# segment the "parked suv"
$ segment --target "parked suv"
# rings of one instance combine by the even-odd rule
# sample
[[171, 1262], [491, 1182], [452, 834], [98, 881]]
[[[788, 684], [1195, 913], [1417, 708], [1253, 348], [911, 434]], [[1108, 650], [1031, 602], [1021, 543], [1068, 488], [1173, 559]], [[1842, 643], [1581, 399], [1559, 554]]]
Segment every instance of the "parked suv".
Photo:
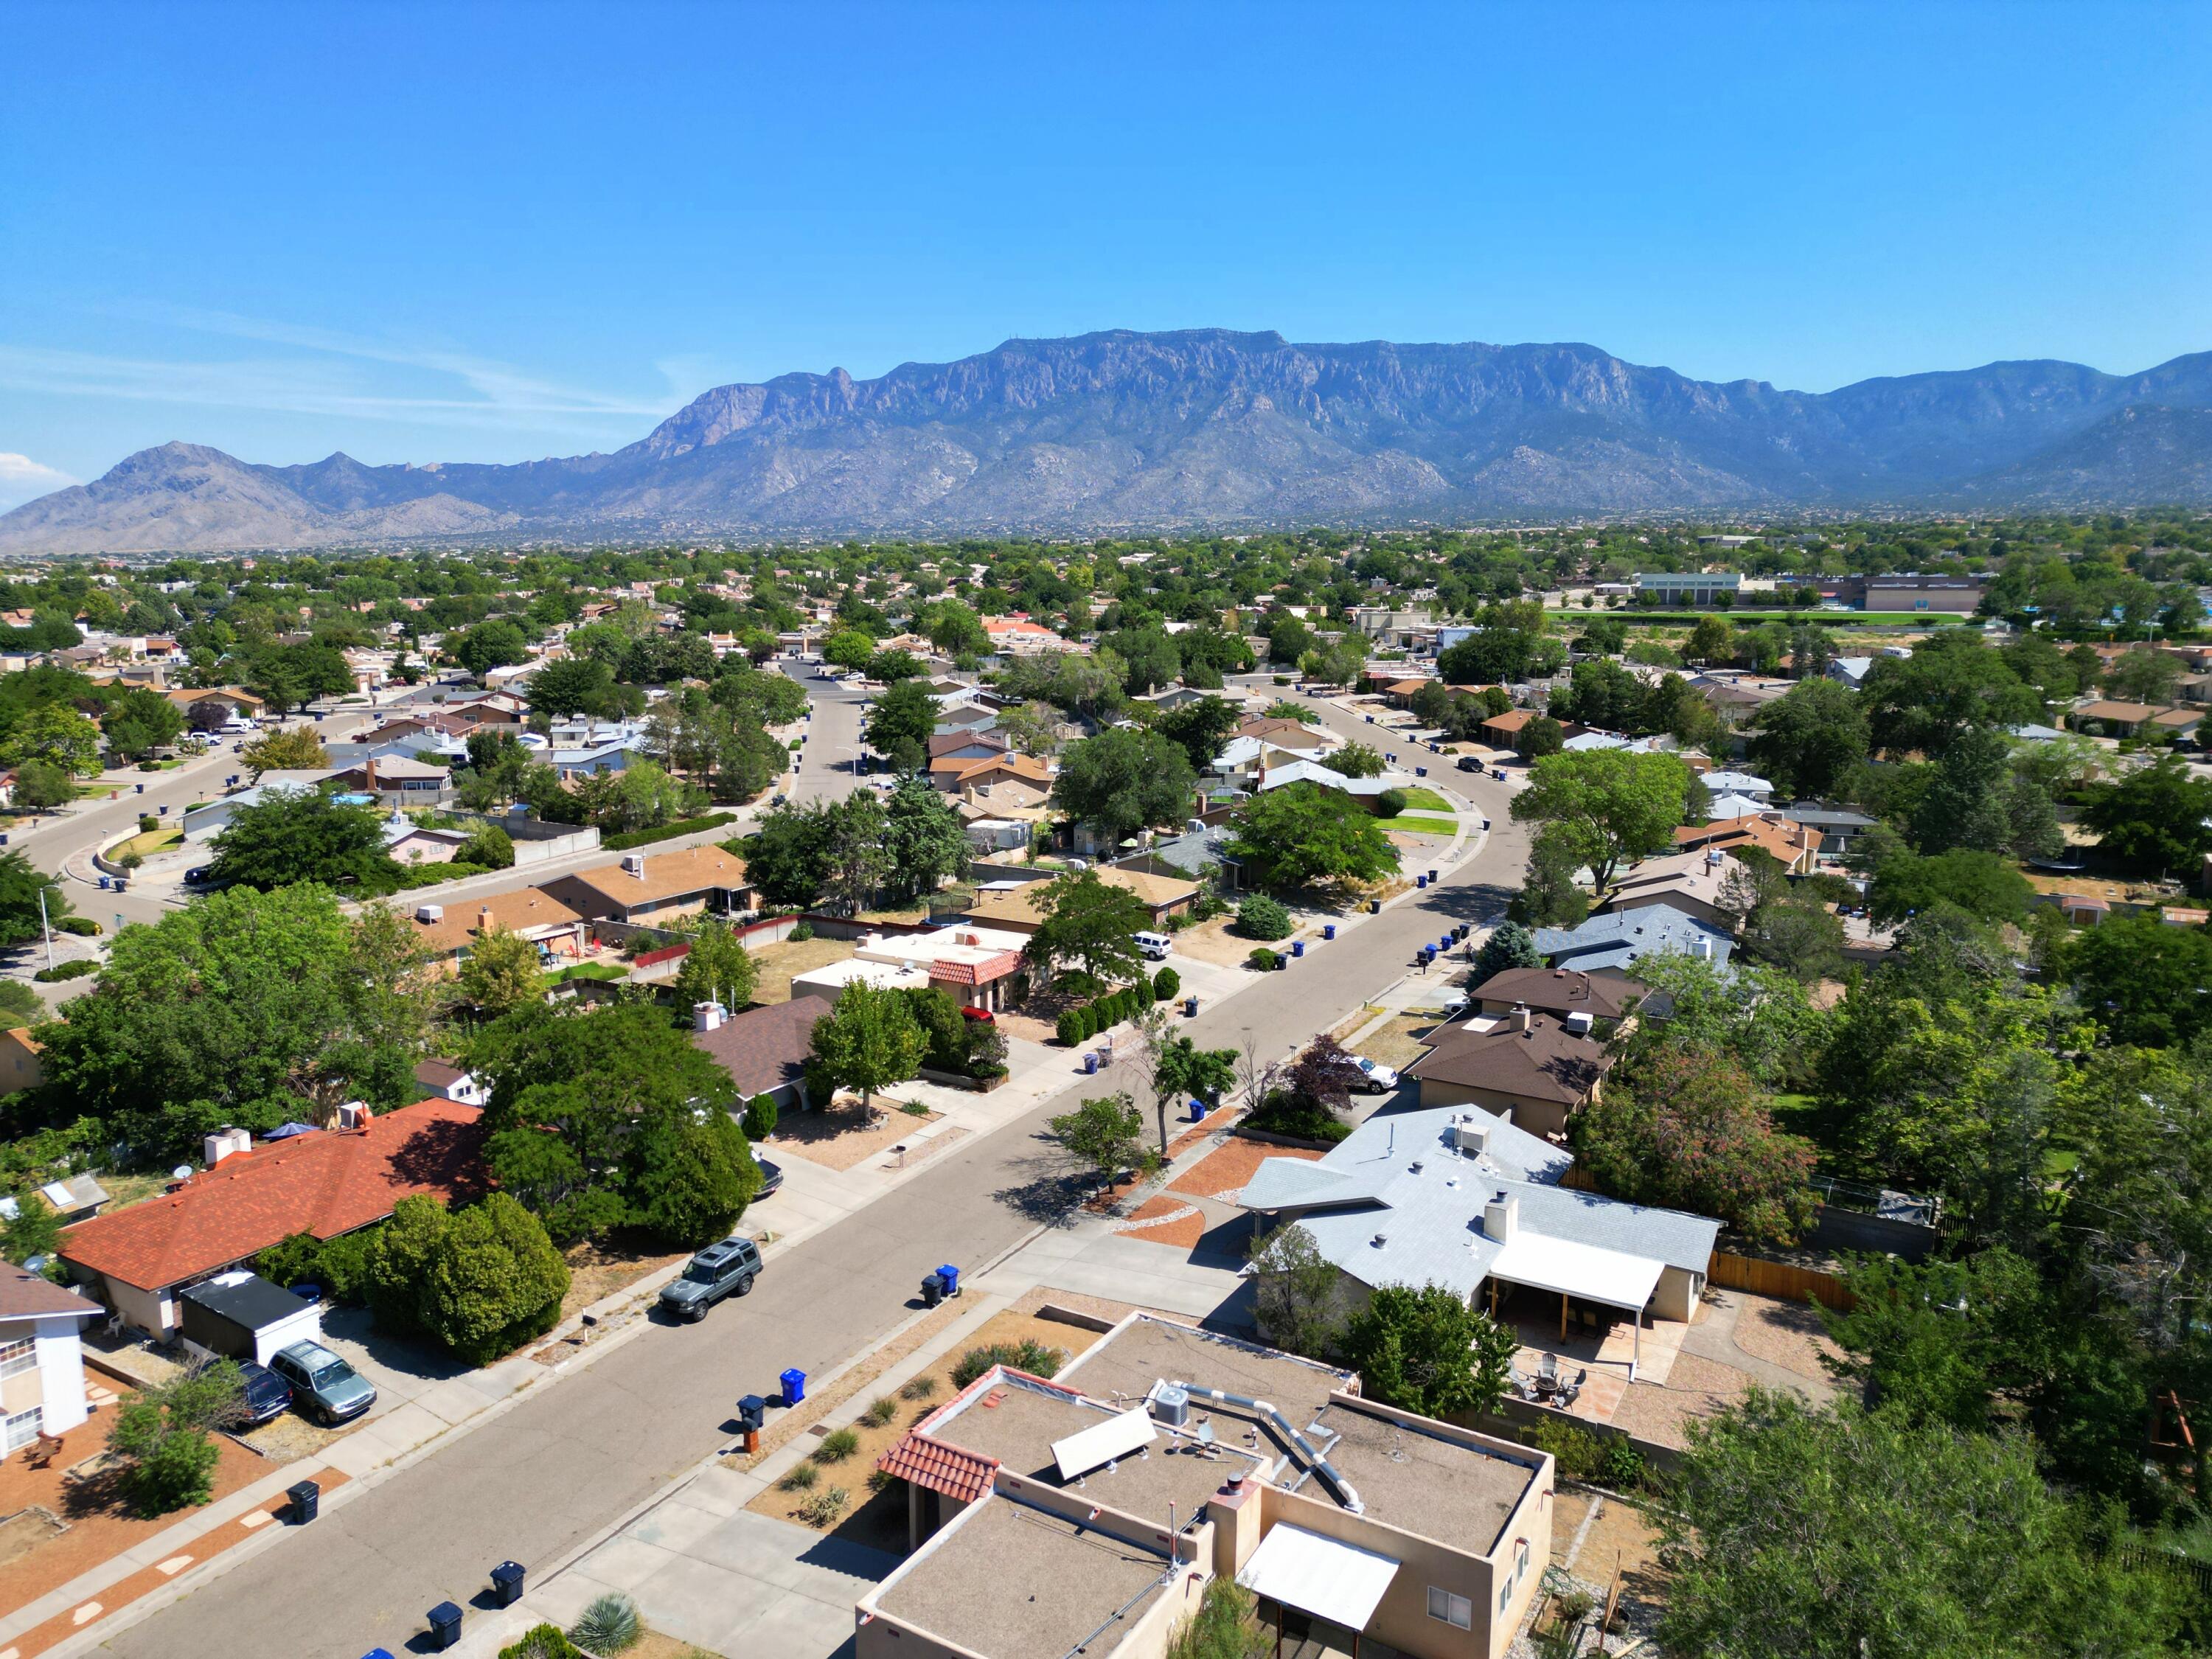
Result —
[[286, 1347], [271, 1357], [268, 1368], [291, 1389], [294, 1400], [305, 1414], [332, 1426], [367, 1412], [377, 1399], [376, 1390], [341, 1357], [314, 1341], [302, 1341]]
[[702, 1319], [712, 1305], [726, 1296], [748, 1294], [763, 1265], [757, 1246], [748, 1237], [732, 1237], [702, 1249], [694, 1257], [681, 1276], [663, 1288], [658, 1300], [670, 1315], [693, 1323]]
[[243, 1382], [241, 1405], [246, 1425], [258, 1425], [270, 1420], [288, 1409], [293, 1401], [290, 1385], [268, 1368], [248, 1360], [239, 1364]]

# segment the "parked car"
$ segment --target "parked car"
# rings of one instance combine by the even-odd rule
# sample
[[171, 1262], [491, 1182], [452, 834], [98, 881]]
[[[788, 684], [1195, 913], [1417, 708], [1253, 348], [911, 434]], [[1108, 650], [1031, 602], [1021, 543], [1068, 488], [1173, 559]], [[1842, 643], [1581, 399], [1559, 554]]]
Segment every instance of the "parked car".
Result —
[[1458, 758], [1456, 764], [1458, 770], [1480, 774], [1486, 769], [1481, 757], [1471, 755], [1463, 755]]
[[242, 1399], [245, 1425], [251, 1426], [268, 1422], [289, 1408], [293, 1399], [291, 1387], [268, 1368], [251, 1361], [240, 1363], [240, 1368], [244, 1382]]
[[1399, 1075], [1395, 1069], [1367, 1058], [1356, 1059], [1356, 1065], [1364, 1076], [1363, 1091], [1382, 1093], [1395, 1091], [1399, 1085]]
[[376, 1401], [377, 1392], [345, 1359], [317, 1342], [301, 1340], [272, 1355], [268, 1368], [289, 1386], [303, 1414], [331, 1426], [367, 1412]]
[[713, 1304], [726, 1297], [748, 1295], [763, 1266], [757, 1246], [748, 1237], [732, 1237], [702, 1249], [687, 1266], [683, 1274], [663, 1288], [659, 1297], [660, 1306], [672, 1316], [694, 1323], [703, 1318]]
[[756, 1157], [755, 1162], [763, 1177], [763, 1183], [754, 1197], [756, 1202], [773, 1195], [781, 1187], [785, 1173], [782, 1167], [766, 1158]]

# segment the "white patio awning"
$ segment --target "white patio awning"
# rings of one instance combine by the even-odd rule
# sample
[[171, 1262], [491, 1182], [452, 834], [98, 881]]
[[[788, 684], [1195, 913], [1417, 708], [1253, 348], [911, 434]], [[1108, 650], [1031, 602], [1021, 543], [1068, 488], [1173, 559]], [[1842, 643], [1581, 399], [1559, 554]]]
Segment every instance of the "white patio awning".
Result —
[[1355, 1632], [1363, 1630], [1401, 1565], [1395, 1559], [1279, 1522], [1267, 1533], [1237, 1577], [1238, 1584], [1255, 1593]]
[[1500, 1251], [1489, 1267], [1490, 1275], [1528, 1288], [1561, 1293], [1634, 1312], [1647, 1306], [1665, 1265], [1657, 1261], [1554, 1237], [1518, 1232]]

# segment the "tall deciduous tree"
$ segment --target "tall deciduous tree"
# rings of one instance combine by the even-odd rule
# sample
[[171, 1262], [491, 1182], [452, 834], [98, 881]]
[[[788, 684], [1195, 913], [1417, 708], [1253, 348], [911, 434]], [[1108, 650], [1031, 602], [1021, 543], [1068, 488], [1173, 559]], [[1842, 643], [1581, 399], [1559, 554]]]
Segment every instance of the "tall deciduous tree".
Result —
[[919, 775], [902, 779], [884, 803], [884, 847], [889, 860], [884, 884], [889, 896], [902, 902], [936, 891], [944, 882], [959, 874], [967, 860], [966, 830], [948, 799]]
[[1125, 1170], [1149, 1171], [1155, 1164], [1155, 1157], [1142, 1139], [1142, 1115], [1126, 1094], [1084, 1100], [1075, 1111], [1049, 1119], [1048, 1132], [1069, 1153], [1086, 1164], [1104, 1181]]
[[2197, 778], [2178, 756], [2166, 755], [2148, 768], [2130, 773], [2115, 783], [2091, 786], [2086, 792], [2080, 820], [2100, 835], [2099, 847], [2135, 871], [2144, 873], [2193, 872], [2205, 851], [2212, 851], [2212, 781]]
[[690, 949], [682, 962], [672, 988], [678, 1012], [685, 1013], [702, 1002], [716, 1002], [733, 1012], [743, 1008], [750, 1001], [757, 976], [757, 966], [740, 938], [725, 920], [704, 917], [690, 939]]
[[467, 957], [459, 968], [453, 985], [459, 1000], [489, 1018], [497, 1018], [522, 1006], [541, 1000], [546, 992], [538, 944], [505, 929], [496, 927], [477, 935], [471, 942]]
[[239, 756], [256, 781], [266, 771], [306, 769], [326, 767], [330, 764], [328, 753], [314, 729], [304, 726], [264, 733], [242, 744]]
[[1130, 890], [1108, 883], [1093, 871], [1067, 873], [1026, 890], [1030, 904], [1042, 918], [1024, 950], [1034, 969], [1046, 975], [1064, 973], [1085, 989], [1097, 991], [1113, 981], [1130, 979], [1141, 971], [1142, 961], [1133, 936], [1150, 926], [1151, 913]]
[[1761, 707], [1753, 716], [1746, 750], [1750, 760], [1785, 796], [1829, 798], [1838, 794], [1853, 769], [1865, 761], [1870, 744], [1870, 729], [1856, 694], [1844, 685], [1823, 678], [1808, 678], [1779, 698]]
[[20, 945], [42, 937], [42, 922], [58, 921], [72, 913], [60, 878], [37, 869], [21, 853], [10, 851], [0, 854], [0, 945]]
[[1565, 834], [1590, 868], [1600, 890], [1607, 886], [1621, 864], [1672, 848], [1674, 831], [1683, 823], [1692, 776], [1682, 762], [1672, 755], [1607, 750], [1549, 757], [1534, 763], [1529, 786], [1515, 798], [1511, 811], [1516, 821], [1540, 823]]
[[1117, 727], [1070, 745], [1061, 757], [1061, 769], [1054, 784], [1053, 802], [1059, 810], [1094, 831], [1106, 845], [1116, 845], [1151, 825], [1180, 822], [1188, 810], [1196, 780], [1194, 770], [1181, 745], [1158, 732], [1139, 732]]
[[1366, 884], [1382, 879], [1398, 868], [1398, 854], [1378, 820], [1349, 795], [1302, 780], [1253, 796], [1238, 808], [1231, 822], [1232, 836], [1227, 851], [1242, 863], [1249, 878], [1261, 886], [1280, 890], [1340, 884]]
[[388, 891], [398, 884], [400, 871], [386, 850], [382, 819], [373, 806], [346, 802], [308, 789], [284, 789], [236, 811], [215, 839], [210, 878], [216, 883], [251, 887], [265, 891], [303, 883], [356, 884], [370, 895]]
[[830, 1089], [850, 1089], [860, 1093], [864, 1109], [872, 1109], [875, 1091], [915, 1077], [927, 1052], [927, 1037], [904, 999], [896, 990], [883, 990], [858, 981], [844, 988], [832, 1012], [816, 1022], [811, 1036], [812, 1054], [822, 1079]]
[[887, 755], [900, 772], [918, 775], [927, 764], [927, 743], [934, 726], [939, 708], [922, 681], [911, 679], [892, 686], [875, 700], [864, 727], [864, 739], [872, 747]]
[[1386, 1404], [1433, 1418], [1496, 1411], [1506, 1391], [1518, 1340], [1516, 1334], [1469, 1305], [1461, 1295], [1442, 1285], [1421, 1286], [1378, 1286], [1347, 1323], [1344, 1337], [1345, 1356], [1360, 1375], [1364, 1391]]
[[1190, 1037], [1172, 1034], [1167, 1018], [1155, 1004], [1140, 1012], [1135, 1021], [1139, 1042], [1136, 1064], [1154, 1100], [1161, 1157], [1164, 1158], [1169, 1151], [1168, 1114], [1172, 1103], [1186, 1097], [1215, 1102], [1236, 1085], [1238, 1055], [1235, 1049], [1200, 1049]]

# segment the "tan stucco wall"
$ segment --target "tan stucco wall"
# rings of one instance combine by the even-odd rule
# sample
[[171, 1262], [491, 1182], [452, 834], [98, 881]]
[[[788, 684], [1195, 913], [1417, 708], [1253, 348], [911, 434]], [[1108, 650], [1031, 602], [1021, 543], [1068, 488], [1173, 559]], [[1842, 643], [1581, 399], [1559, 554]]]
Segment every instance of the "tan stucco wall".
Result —
[[1516, 1127], [1537, 1135], [1564, 1132], [1568, 1116], [1566, 1109], [1555, 1103], [1533, 1100], [1487, 1089], [1427, 1079], [1420, 1079], [1419, 1105], [1424, 1108], [1471, 1104], [1506, 1118]]
[[1650, 1310], [1652, 1316], [1686, 1323], [1692, 1320], [1700, 1298], [1705, 1276], [1671, 1266], [1665, 1268], [1655, 1290]]

